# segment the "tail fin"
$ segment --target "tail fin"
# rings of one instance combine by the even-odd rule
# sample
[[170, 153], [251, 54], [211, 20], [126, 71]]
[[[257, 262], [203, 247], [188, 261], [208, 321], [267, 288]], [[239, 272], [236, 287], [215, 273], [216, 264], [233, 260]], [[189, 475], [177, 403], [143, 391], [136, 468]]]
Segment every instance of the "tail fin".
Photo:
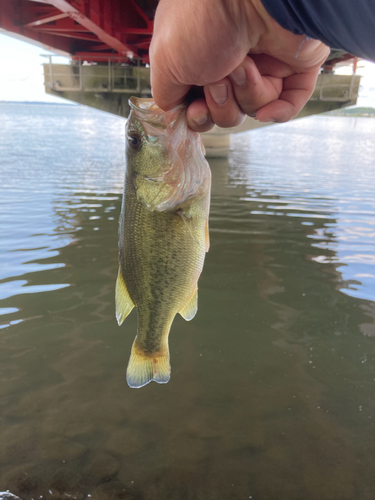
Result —
[[130, 358], [126, 374], [127, 382], [130, 388], [140, 388], [152, 381], [162, 384], [169, 382], [171, 369], [169, 359], [169, 352], [167, 343], [165, 350], [152, 353], [144, 353], [137, 344], [137, 340], [136, 338], [133, 344]]

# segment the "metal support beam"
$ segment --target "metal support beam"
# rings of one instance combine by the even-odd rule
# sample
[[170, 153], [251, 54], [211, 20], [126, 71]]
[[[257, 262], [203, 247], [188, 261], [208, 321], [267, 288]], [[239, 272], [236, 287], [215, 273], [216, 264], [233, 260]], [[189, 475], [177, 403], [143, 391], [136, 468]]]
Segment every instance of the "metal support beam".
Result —
[[78, 23], [86, 28], [93, 33], [103, 42], [121, 54], [128, 57], [134, 57], [135, 53], [130, 47], [124, 44], [119, 40], [111, 36], [98, 25], [65, 0], [50, 0], [47, 2], [66, 14]]
[[39, 18], [39, 19], [29, 23], [24, 26], [28, 27], [32, 27], [41, 26], [41, 25], [65, 18], [69, 15], [65, 13], [60, 13], [62, 14], [51, 15], [53, 16], [49, 15]]
[[78, 54], [105, 52], [109, 55], [117, 53], [122, 57], [132, 58], [139, 57], [144, 63], [148, 63], [148, 51], [153, 29], [153, 17], [158, 0], [0, 0], [0, 27], [16, 35], [25, 37], [49, 49], [63, 50], [73, 57]]
[[[25, 18], [27, 13], [27, 7], [29, 3], [31, 7], [34, 7], [33, 2], [29, 2], [21, 1], [17, 2], [13, 0], [1, 0], [0, 15], [0, 31], [29, 43], [33, 43], [46, 49], [68, 57], [71, 53], [71, 46], [68, 39], [57, 39], [52, 35], [45, 33], [39, 33], [33, 28], [25, 26]], [[39, 5], [37, 10], [38, 14], [37, 18], [40, 17]], [[54, 8], [52, 13], [57, 14]], [[28, 18], [30, 22], [33, 19]]]

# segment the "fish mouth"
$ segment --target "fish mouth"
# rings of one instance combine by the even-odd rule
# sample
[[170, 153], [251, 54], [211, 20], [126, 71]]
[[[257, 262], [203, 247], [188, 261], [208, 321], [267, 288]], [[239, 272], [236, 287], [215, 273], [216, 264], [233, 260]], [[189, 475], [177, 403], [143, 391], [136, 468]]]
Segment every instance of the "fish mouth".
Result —
[[152, 98], [140, 98], [133, 96], [128, 101], [131, 108], [137, 111], [144, 113], [149, 113], [162, 112], [162, 110], [157, 106]]
[[148, 135], [160, 135], [164, 130], [168, 128], [168, 122], [164, 113], [155, 103], [152, 98], [139, 98], [133, 96], [128, 100], [131, 111], [129, 118], [133, 117], [140, 122]]
[[179, 104], [172, 109], [168, 111], [164, 112], [161, 108], [158, 107], [152, 98], [142, 98], [131, 96], [128, 102], [131, 108], [137, 111], [144, 113], [155, 113], [159, 112], [164, 114], [169, 113], [176, 112], [176, 111], [187, 107], [185, 103]]

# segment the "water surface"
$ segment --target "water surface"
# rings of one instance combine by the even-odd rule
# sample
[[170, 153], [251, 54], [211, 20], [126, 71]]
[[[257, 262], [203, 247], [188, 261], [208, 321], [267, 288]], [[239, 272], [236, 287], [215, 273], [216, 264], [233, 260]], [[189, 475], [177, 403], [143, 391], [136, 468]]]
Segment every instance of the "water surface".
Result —
[[0, 165], [0, 491], [8, 490], [25, 500], [43, 498], [170, 500], [338, 500], [373, 500], [375, 487], [375, 249], [375, 142], [375, 119], [317, 116], [234, 136], [229, 159], [210, 160], [213, 176], [210, 228], [211, 246], [199, 285], [199, 311], [192, 323], [176, 317], [170, 337], [172, 376], [168, 385], [151, 384], [139, 390], [129, 389], [125, 380], [125, 371], [136, 330], [135, 311], [119, 329], [114, 316], [114, 285], [117, 272], [117, 231], [124, 171], [124, 119], [79, 106], [28, 106], [1, 104]]

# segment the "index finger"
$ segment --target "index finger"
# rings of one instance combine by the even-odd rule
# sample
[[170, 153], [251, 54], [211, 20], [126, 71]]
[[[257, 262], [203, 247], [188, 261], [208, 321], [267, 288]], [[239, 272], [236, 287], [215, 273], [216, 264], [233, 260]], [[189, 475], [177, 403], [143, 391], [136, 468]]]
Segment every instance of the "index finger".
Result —
[[306, 73], [294, 74], [284, 79], [283, 90], [278, 99], [270, 102], [257, 111], [257, 119], [260, 121], [286, 122], [296, 116], [302, 109], [311, 96], [314, 90], [319, 71], [319, 69]]

